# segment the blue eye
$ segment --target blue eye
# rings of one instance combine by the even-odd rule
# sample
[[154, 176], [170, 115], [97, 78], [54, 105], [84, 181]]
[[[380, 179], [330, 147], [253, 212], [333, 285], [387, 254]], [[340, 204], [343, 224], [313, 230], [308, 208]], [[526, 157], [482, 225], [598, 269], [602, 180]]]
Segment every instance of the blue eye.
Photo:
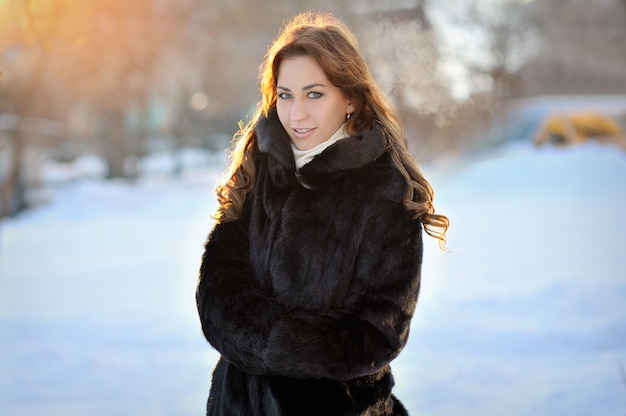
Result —
[[308, 97], [312, 99], [317, 99], [322, 97], [323, 95], [322, 93], [316, 92], [309, 92]]
[[282, 100], [286, 100], [291, 98], [291, 95], [289, 93], [283, 92], [282, 93], [278, 93], [278, 98]]

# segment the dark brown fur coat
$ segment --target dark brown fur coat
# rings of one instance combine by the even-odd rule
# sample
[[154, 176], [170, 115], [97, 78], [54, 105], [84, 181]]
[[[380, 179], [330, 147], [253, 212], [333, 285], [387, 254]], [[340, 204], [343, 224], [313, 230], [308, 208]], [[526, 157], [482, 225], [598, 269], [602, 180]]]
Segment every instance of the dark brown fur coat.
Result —
[[209, 236], [203, 256], [197, 293], [197, 303], [204, 335], [222, 356], [214, 370], [207, 415], [402, 415], [407, 413], [391, 392], [393, 381], [389, 365], [405, 345], [419, 290], [422, 255], [422, 233], [420, 221], [412, 218], [401, 202], [406, 188], [405, 181], [383, 151], [383, 136], [376, 128], [361, 135], [340, 140], [295, 173], [294, 159], [288, 138], [274, 112], [258, 123], [256, 155], [257, 179], [254, 190], [247, 200], [245, 212], [239, 220], [216, 225]]

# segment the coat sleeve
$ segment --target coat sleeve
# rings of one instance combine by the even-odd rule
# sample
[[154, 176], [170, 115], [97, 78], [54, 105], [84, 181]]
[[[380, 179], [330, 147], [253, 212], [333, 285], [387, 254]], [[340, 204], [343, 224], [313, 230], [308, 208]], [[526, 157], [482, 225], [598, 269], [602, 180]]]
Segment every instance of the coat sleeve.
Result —
[[378, 208], [366, 226], [365, 237], [360, 248], [349, 296], [342, 308], [321, 314], [303, 311], [291, 311], [279, 317], [272, 327], [263, 359], [271, 374], [301, 378], [311, 377], [346, 380], [375, 373], [389, 364], [399, 353], [407, 341], [411, 319], [416, 305], [420, 284], [420, 273], [422, 258], [422, 231], [420, 221], [413, 218], [400, 203], [390, 202]]
[[235, 365], [243, 371], [253, 374], [267, 374], [267, 369], [263, 361], [262, 353], [267, 349], [267, 342], [271, 326], [284, 311], [282, 307], [272, 299], [271, 294], [266, 293], [255, 279], [249, 263], [249, 245], [245, 221], [241, 219], [237, 221], [217, 224], [213, 229], [206, 243], [201, 265], [196, 295], [196, 300], [203, 332], [206, 338], [215, 349], [219, 351], [224, 358]]

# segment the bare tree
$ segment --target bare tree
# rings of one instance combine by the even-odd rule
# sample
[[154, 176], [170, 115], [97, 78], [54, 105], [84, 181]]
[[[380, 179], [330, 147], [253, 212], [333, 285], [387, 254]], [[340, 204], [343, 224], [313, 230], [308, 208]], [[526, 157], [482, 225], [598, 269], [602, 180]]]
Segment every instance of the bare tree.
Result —
[[533, 62], [538, 52], [540, 42], [533, 10], [525, 3], [510, 1], [486, 2], [461, 1], [453, 7], [450, 1], [441, 4], [453, 30], [460, 32], [462, 36], [456, 35], [456, 43], [445, 48], [447, 60], [452, 61], [464, 69], [466, 73], [465, 81], [469, 86], [471, 94], [489, 95], [494, 105], [501, 101], [523, 93], [517, 83], [517, 74], [527, 65]]
[[[29, 117], [35, 115], [37, 111], [37, 95], [42, 83], [43, 76], [49, 65], [49, 56], [48, 52], [55, 39], [58, 32], [58, 26], [56, 20], [51, 20], [42, 25], [36, 23], [33, 17], [33, 5], [31, 1], [25, 0], [21, 5], [24, 16], [35, 42], [40, 48], [39, 53], [34, 54], [32, 64], [28, 70], [12, 76], [11, 95], [11, 108], [16, 118], [17, 124], [9, 130], [9, 140], [12, 145], [9, 159], [10, 163], [6, 180], [0, 184], [0, 217], [20, 213], [26, 206], [24, 175], [24, 153], [26, 145], [27, 129], [25, 124], [29, 122]], [[60, 12], [61, 6], [56, 4], [49, 10], [54, 13]]]
[[[55, 68], [55, 74], [65, 87], [70, 87], [66, 94], [72, 95], [75, 102], [86, 102], [99, 117], [102, 128], [100, 132], [106, 153], [109, 169], [109, 177], [125, 177], [134, 173], [126, 168], [127, 157], [141, 146], [131, 141], [135, 137], [146, 137], [141, 134], [130, 134], [126, 119], [130, 109], [135, 108], [140, 115], [149, 99], [153, 70], [158, 58], [158, 35], [155, 31], [160, 27], [156, 18], [153, 2], [144, 0], [131, 2], [114, 2], [94, 0], [72, 15], [65, 16], [66, 37], [57, 46], [58, 53], [71, 62], [72, 66], [60, 65]], [[71, 38], [80, 38], [81, 42], [72, 42]], [[83, 22], [81, 26], [74, 24], [78, 21]]]
[[626, 4], [620, 0], [605, 1], [601, 0], [578, 1], [574, 0], [545, 0], [532, 3], [542, 37], [542, 46], [540, 60], [524, 74], [525, 85], [534, 93], [594, 93], [606, 94], [626, 91], [626, 41]]
[[[157, 6], [167, 3], [151, 0], [141, 0], [130, 2], [112, 2], [104, 0], [96, 0], [80, 4], [66, 0], [48, 0], [40, 3], [30, 19], [38, 28], [54, 27], [56, 31], [53, 37], [47, 32], [41, 38], [41, 43], [45, 42], [46, 48], [33, 45], [34, 54], [47, 63], [46, 71], [36, 71], [43, 74], [33, 88], [42, 104], [47, 105], [53, 116], [64, 119], [78, 108], [86, 108], [93, 118], [93, 133], [100, 137], [100, 145], [109, 165], [109, 177], [126, 177], [134, 173], [129, 167], [129, 156], [138, 155], [148, 134], [146, 123], [147, 107], [161, 88], [156, 79], [157, 68], [166, 64], [162, 52], [178, 39], [171, 35], [183, 33], [178, 27], [182, 22], [170, 18], [170, 9]], [[19, 100], [30, 102], [29, 94], [20, 93]], [[167, 73], [160, 79], [173, 76]]]
[[440, 59], [440, 50], [433, 24], [428, 15], [425, 1], [419, 1], [409, 8], [405, 8], [389, 3], [384, 8], [366, 12], [360, 21], [357, 30], [363, 48], [373, 74], [398, 111], [403, 123], [411, 151], [421, 158], [431, 157], [431, 147], [427, 142], [437, 124], [444, 121], [454, 107], [448, 81], [439, 69]]

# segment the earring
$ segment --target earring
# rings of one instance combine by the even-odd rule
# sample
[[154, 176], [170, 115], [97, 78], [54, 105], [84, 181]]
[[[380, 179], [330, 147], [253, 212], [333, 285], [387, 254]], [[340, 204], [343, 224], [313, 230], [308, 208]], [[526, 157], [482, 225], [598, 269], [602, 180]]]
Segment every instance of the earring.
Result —
[[350, 118], [352, 114], [353, 113], [347, 113], [346, 116], [346, 120], [350, 119]]

